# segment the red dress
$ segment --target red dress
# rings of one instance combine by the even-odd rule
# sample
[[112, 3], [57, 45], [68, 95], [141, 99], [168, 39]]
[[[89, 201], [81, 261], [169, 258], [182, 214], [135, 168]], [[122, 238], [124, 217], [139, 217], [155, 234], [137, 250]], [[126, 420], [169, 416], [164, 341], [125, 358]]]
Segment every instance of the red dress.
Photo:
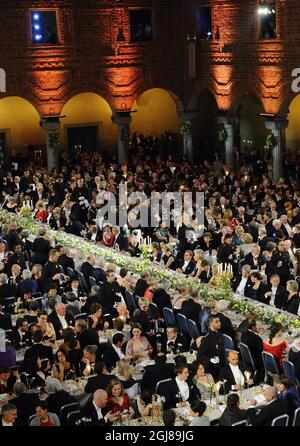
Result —
[[274, 357], [276, 357], [282, 370], [283, 370], [283, 357], [287, 347], [287, 345], [285, 341], [282, 341], [282, 342], [276, 345], [271, 345], [265, 342], [263, 344], [263, 350], [274, 355]]
[[46, 210], [40, 210], [38, 211], [37, 211], [35, 215], [35, 219], [38, 220], [42, 221], [42, 223], [46, 223], [47, 219], [47, 214]]
[[113, 401], [112, 397], [109, 397], [108, 400], [107, 407], [110, 409], [108, 410], [114, 412], [112, 413], [122, 412], [130, 407], [130, 399], [128, 395], [126, 394], [124, 394], [123, 404], [121, 405], [120, 405], [114, 401]]

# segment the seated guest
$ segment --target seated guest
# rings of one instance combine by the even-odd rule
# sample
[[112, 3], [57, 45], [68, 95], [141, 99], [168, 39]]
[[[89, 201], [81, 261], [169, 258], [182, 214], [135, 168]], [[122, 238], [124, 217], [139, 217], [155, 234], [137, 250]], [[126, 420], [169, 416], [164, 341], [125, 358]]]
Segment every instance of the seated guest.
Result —
[[248, 346], [254, 363], [254, 366], [257, 371], [255, 378], [255, 383], [257, 384], [263, 381], [264, 377], [264, 366], [262, 357], [263, 345], [263, 339], [259, 336], [260, 328], [258, 322], [254, 319], [250, 319], [248, 322], [248, 329], [242, 333], [241, 338], [241, 342]]
[[16, 291], [17, 289], [15, 284], [8, 284], [8, 278], [7, 274], [3, 273], [1, 273], [0, 276], [0, 304], [2, 304], [3, 305], [5, 297], [6, 298], [16, 296]]
[[125, 389], [128, 389], [136, 385], [136, 381], [133, 377], [134, 371], [134, 367], [129, 364], [128, 360], [124, 359], [121, 360], [116, 363], [116, 376], [122, 383]]
[[6, 330], [10, 330], [13, 328], [12, 324], [11, 315], [7, 313], [3, 312], [4, 308], [0, 305], [0, 329]]
[[30, 423], [30, 426], [60, 426], [60, 421], [58, 417], [55, 413], [48, 412], [48, 405], [47, 401], [40, 401], [36, 407], [36, 417], [33, 418]]
[[93, 397], [82, 409], [82, 416], [86, 418], [92, 420], [88, 423], [92, 425], [104, 426], [108, 424], [108, 423], [112, 423], [118, 420], [120, 414], [115, 414], [108, 410], [107, 406], [108, 398], [107, 392], [101, 389], [99, 389], [94, 392]]
[[248, 294], [249, 289], [252, 288], [252, 284], [250, 276], [251, 272], [251, 268], [248, 264], [244, 264], [241, 271], [241, 275], [234, 276], [232, 283], [233, 290], [238, 294], [242, 295], [243, 296], [247, 296]]
[[42, 345], [43, 337], [42, 331], [37, 330], [32, 334], [32, 339], [33, 345], [29, 349], [25, 351], [24, 359], [22, 368], [28, 373], [33, 373], [36, 369], [36, 364], [37, 358], [41, 359], [49, 359], [50, 364], [53, 364], [53, 352], [51, 347], [46, 346]]
[[277, 382], [276, 387], [278, 392], [277, 396], [279, 400], [284, 400], [287, 404], [287, 413], [290, 417], [290, 424], [295, 411], [295, 410], [300, 407], [300, 402], [299, 389], [296, 384], [291, 382], [289, 378], [285, 376], [281, 376]]
[[67, 292], [65, 296], [66, 298], [66, 319], [70, 318], [70, 323], [73, 323], [71, 322], [74, 318], [74, 317], [81, 313], [81, 304], [79, 298], [75, 294], [71, 292]]
[[233, 327], [231, 319], [225, 314], [225, 312], [228, 308], [228, 303], [229, 302], [224, 299], [223, 299], [216, 301], [215, 314], [218, 318], [219, 317], [221, 324], [220, 332], [229, 336], [230, 336], [233, 341], [234, 341], [235, 337], [235, 331]]
[[108, 320], [105, 321], [103, 315], [102, 307], [99, 303], [95, 303], [91, 305], [90, 310], [90, 314], [88, 318], [88, 323], [89, 329], [94, 329], [98, 331], [100, 330], [104, 330], [108, 329], [110, 325]]
[[166, 336], [162, 336], [162, 350], [164, 353], [168, 353], [179, 354], [187, 351], [188, 349], [188, 344], [186, 338], [181, 334], [179, 334], [177, 327], [168, 327], [167, 330]]
[[97, 359], [97, 346], [95, 345], [87, 345], [84, 349], [83, 353], [83, 357], [81, 360], [80, 366], [81, 376], [89, 376], [94, 374], [94, 369]]
[[166, 307], [171, 309], [172, 307], [171, 298], [168, 292], [171, 286], [171, 282], [167, 279], [165, 279], [161, 284], [159, 288], [155, 290], [153, 297], [153, 301], [157, 306], [161, 317], [163, 317], [163, 308]]
[[112, 344], [109, 344], [104, 353], [102, 358], [108, 370], [112, 370], [116, 365], [116, 364], [120, 359], [124, 359], [125, 355], [123, 351], [122, 352], [122, 348], [124, 345], [124, 335], [121, 333], [115, 333], [112, 338]]
[[148, 336], [152, 336], [154, 327], [153, 322], [149, 308], [149, 300], [145, 297], [139, 297], [138, 302], [139, 308], [134, 311], [133, 314], [132, 321], [133, 323], [141, 325], [143, 333], [144, 333]]
[[228, 365], [224, 366], [221, 370], [219, 375], [220, 381], [223, 381], [222, 390], [225, 394], [231, 391], [237, 391], [243, 388], [244, 384], [253, 385], [253, 379], [247, 379], [245, 375], [245, 368], [241, 365], [239, 365], [238, 352], [233, 351], [229, 351], [227, 354]]
[[13, 330], [11, 337], [14, 347], [17, 350], [31, 344], [31, 335], [28, 328], [28, 321], [24, 318], [18, 318], [16, 322], [16, 326]]
[[56, 337], [56, 339], [61, 339], [63, 334], [63, 330], [67, 328], [71, 323], [71, 319], [70, 315], [66, 314], [66, 306], [62, 303], [57, 303], [55, 306], [55, 310], [54, 310], [50, 313], [48, 317], [48, 321], [53, 325], [55, 331]]
[[175, 426], [176, 418], [176, 414], [174, 410], [170, 409], [168, 410], [164, 410], [163, 414], [163, 418], [164, 426], [169, 427]]
[[115, 279], [115, 270], [107, 270], [106, 275], [106, 279], [104, 283], [100, 287], [98, 297], [99, 302], [102, 306], [104, 315], [109, 314], [111, 318], [117, 317], [117, 313], [115, 308], [115, 304], [121, 301], [121, 297], [117, 293], [120, 291], [119, 286]]
[[252, 286], [248, 291], [246, 296], [252, 299], [257, 300], [263, 303], [268, 303], [268, 299], [265, 296], [268, 290], [267, 285], [265, 285], [262, 281], [262, 277], [260, 273], [261, 272], [252, 272], [251, 277]]
[[96, 376], [90, 377], [89, 377], [86, 385], [84, 391], [87, 393], [93, 393], [98, 389], [106, 389], [107, 386], [111, 380], [115, 378], [115, 376], [113, 375], [108, 374], [104, 361], [100, 361], [95, 364], [95, 372]]
[[23, 278], [18, 285], [17, 292], [17, 296], [22, 296], [23, 292], [26, 290], [31, 291], [31, 293], [36, 293], [38, 290], [38, 286], [36, 280], [32, 277], [32, 273], [28, 270], [24, 270], [22, 273], [22, 278]]
[[146, 270], [142, 272], [139, 279], [137, 280], [134, 292], [133, 294], [139, 297], [143, 297], [149, 285], [148, 286], [148, 282], [150, 279], [150, 274], [148, 270]]
[[283, 287], [279, 285], [280, 281], [280, 276], [276, 274], [273, 274], [270, 278], [270, 284], [269, 289], [265, 295], [265, 296], [268, 300], [268, 304], [272, 306], [274, 306], [279, 309], [282, 309], [286, 304], [288, 298], [288, 294], [287, 290]]
[[141, 384], [141, 389], [153, 392], [155, 392], [157, 383], [162, 380], [170, 378], [175, 378], [174, 368], [174, 364], [166, 363], [166, 355], [162, 353], [158, 353], [155, 358], [155, 365], [150, 365], [145, 367], [143, 376]]
[[206, 367], [205, 363], [197, 362], [193, 365], [195, 372], [193, 379], [193, 382], [197, 387], [200, 393], [203, 400], [209, 399], [210, 398], [212, 385], [214, 384], [214, 380], [211, 374], [207, 373], [206, 372]]
[[181, 272], [187, 276], [192, 274], [194, 272], [195, 264], [194, 260], [193, 259], [193, 252], [189, 250], [186, 250], [184, 254], [184, 256], [183, 260], [179, 263], [179, 267], [177, 268], [177, 272]]
[[67, 391], [63, 390], [61, 382], [54, 378], [50, 376], [46, 378], [45, 385], [46, 383], [45, 389], [48, 395], [46, 400], [48, 405], [48, 410], [58, 416], [62, 407], [68, 404], [75, 403], [76, 401], [75, 397], [71, 395]]
[[10, 426], [14, 426], [18, 423], [16, 422], [17, 418], [17, 408], [14, 404], [10, 403], [8, 403], [3, 405], [1, 412], [0, 425], [0, 427]]
[[166, 399], [165, 408], [186, 407], [187, 403], [191, 403], [198, 399], [200, 400], [201, 398], [200, 392], [194, 383], [188, 380], [189, 376], [188, 366], [184, 364], [180, 364], [175, 367], [175, 372], [176, 378], [170, 382], [165, 384], [164, 389], [161, 390], [163, 395]]
[[[283, 399], [277, 399], [277, 391], [275, 387], [267, 387], [263, 392], [266, 400], [266, 404], [262, 407], [260, 406], [257, 411], [256, 408], [252, 408], [248, 409], [248, 416], [249, 420], [253, 426], [271, 426], [273, 419], [279, 416], [286, 414], [288, 409], [286, 401]], [[253, 407], [258, 403], [255, 399], [250, 402]]]
[[16, 406], [18, 414], [18, 424], [23, 426], [27, 426], [28, 424], [29, 417], [34, 413], [36, 405], [39, 403], [39, 395], [36, 393], [29, 393], [27, 388], [24, 383], [20, 382], [16, 382], [13, 387], [13, 392], [16, 397], [9, 401]]
[[99, 345], [99, 337], [97, 331], [92, 329], [88, 329], [88, 326], [86, 321], [82, 319], [77, 319], [75, 323], [75, 330], [77, 337], [78, 340], [82, 349], [86, 347], [88, 345]]
[[300, 340], [299, 338], [294, 340], [289, 351], [288, 358], [288, 360], [292, 362], [294, 366], [295, 375], [298, 380], [300, 380]]
[[60, 349], [56, 352], [55, 357], [55, 362], [52, 368], [52, 376], [61, 382], [65, 381], [67, 379], [73, 379], [74, 377], [74, 372], [71, 368], [71, 363], [67, 361], [65, 353], [61, 350]]
[[287, 283], [286, 287], [288, 295], [288, 297], [282, 308], [284, 310], [296, 315], [298, 314], [300, 300], [299, 298], [298, 285], [296, 281], [294, 280], [289, 280]]
[[134, 415], [134, 411], [131, 406], [131, 402], [129, 396], [125, 393], [124, 388], [120, 380], [115, 378], [110, 381], [106, 389], [108, 396], [107, 408], [113, 413], [128, 411], [131, 417]]
[[136, 363], [140, 363], [146, 359], [150, 359], [150, 355], [153, 350], [148, 340], [145, 336], [142, 336], [142, 328], [140, 324], [133, 324], [132, 329], [132, 338], [128, 342], [126, 348], [126, 355], [131, 357]]
[[247, 411], [245, 410], [240, 409], [239, 405], [240, 405], [239, 395], [235, 393], [233, 393], [228, 395], [227, 400], [226, 407], [220, 419], [219, 420], [221, 426], [231, 426], [235, 423], [247, 419]]
[[204, 415], [205, 412], [207, 407], [205, 402], [201, 401], [196, 401], [192, 403], [191, 407], [191, 411], [189, 415], [192, 419], [189, 424], [189, 426], [210, 426], [210, 421], [208, 416]]
[[202, 310], [202, 308], [199, 302], [199, 295], [197, 291], [191, 291], [190, 293], [190, 297], [182, 303], [182, 306], [180, 311], [178, 312], [186, 316], [187, 319], [191, 319], [192, 320], [198, 325], [199, 323], [199, 319], [200, 313]]
[[26, 314], [24, 315], [24, 319], [26, 319], [28, 323], [29, 324], [33, 324], [37, 323], [37, 317], [39, 308], [39, 304], [37, 301], [33, 300], [29, 303], [29, 309], [28, 314]]
[[0, 394], [9, 393], [11, 392], [16, 381], [20, 381], [20, 378], [18, 372], [11, 372], [9, 367], [5, 365], [1, 366], [0, 367]]
[[257, 244], [253, 244], [251, 252], [244, 257], [243, 264], [248, 265], [250, 266], [251, 270], [258, 270], [260, 269], [263, 262], [260, 253], [261, 249], [259, 245]]
[[79, 279], [76, 277], [72, 277], [70, 280], [69, 285], [66, 287], [65, 292], [72, 292], [77, 298], [79, 301], [79, 297], [80, 297], [84, 295], [84, 292], [81, 287]]
[[96, 259], [95, 255], [91, 255], [88, 255], [86, 260], [82, 265], [80, 270], [84, 277], [85, 281], [89, 288], [90, 288], [90, 284], [89, 277], [92, 276], [93, 278], [94, 268], [94, 267]]
[[279, 368], [283, 371], [283, 360], [285, 352], [286, 352], [287, 346], [286, 342], [283, 336], [283, 328], [281, 324], [275, 322], [271, 325], [270, 330], [269, 341], [264, 341], [263, 346], [265, 351], [272, 354], [278, 362]]
[[57, 303], [62, 301], [62, 297], [58, 295], [58, 286], [56, 283], [52, 282], [48, 284], [47, 291], [43, 296], [42, 303], [42, 309], [46, 310], [50, 308], [52, 311]]
[[91, 289], [91, 290], [84, 304], [81, 308], [81, 312], [84, 312], [89, 314], [90, 312], [91, 305], [94, 303], [98, 303], [100, 304], [99, 296], [99, 292], [100, 288], [98, 285], [94, 285]]
[[139, 415], [139, 414], [143, 417], [150, 416], [155, 417], [159, 417], [161, 412], [159, 402], [158, 404], [157, 399], [161, 397], [152, 393], [148, 391], [142, 391], [140, 395], [137, 396], [136, 400], [138, 412], [139, 413], [135, 415]]
[[55, 341], [56, 339], [56, 333], [52, 323], [48, 321], [48, 315], [46, 311], [39, 311], [37, 317], [37, 321], [39, 328], [41, 331], [43, 335], [43, 340]]

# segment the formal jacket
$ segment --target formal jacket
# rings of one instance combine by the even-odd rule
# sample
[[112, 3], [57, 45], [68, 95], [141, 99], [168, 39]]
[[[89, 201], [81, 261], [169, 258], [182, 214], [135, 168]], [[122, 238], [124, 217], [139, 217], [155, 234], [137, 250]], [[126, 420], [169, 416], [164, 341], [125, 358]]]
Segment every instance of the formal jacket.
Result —
[[178, 267], [182, 270], [182, 273], [186, 275], [190, 275], [194, 270], [196, 265], [193, 259], [191, 259], [188, 264], [184, 272], [182, 269], [184, 265], [185, 261], [183, 260], [180, 262]]
[[257, 261], [257, 263], [255, 263], [255, 259], [251, 252], [250, 253], [246, 255], [241, 263], [241, 265], [249, 265], [251, 268], [251, 270], [258, 270], [260, 269], [262, 264], [263, 264], [263, 261], [261, 256], [258, 256]]
[[99, 375], [92, 377], [88, 378], [88, 380], [84, 390], [87, 393], [94, 393], [97, 389], [101, 389], [105, 390], [107, 386], [111, 380], [117, 378], [113, 375], [109, 374], [99, 374]]
[[31, 343], [31, 335], [29, 331], [22, 334], [22, 338], [21, 340], [21, 336], [17, 328], [15, 327], [12, 332], [11, 337], [11, 339], [13, 343], [15, 349], [17, 350], [25, 346], [29, 346]]
[[161, 340], [162, 346], [162, 351], [165, 353], [169, 353], [171, 352], [175, 354], [179, 354], [187, 351], [188, 349], [188, 343], [185, 337], [179, 333], [178, 333], [175, 340], [168, 343], [168, 339], [166, 334], [165, 333]]
[[198, 327], [199, 323], [199, 319], [200, 313], [202, 309], [200, 304], [196, 302], [191, 298], [184, 302], [183, 301], [182, 308], [178, 312], [184, 315], [185, 315], [187, 319], [190, 319], [194, 321], [197, 325]]
[[[230, 366], [229, 364], [227, 365], [221, 369], [219, 377], [220, 381], [223, 381], [224, 383], [221, 388], [220, 391], [225, 394], [229, 393], [232, 389], [233, 391], [232, 386], [240, 383], [236, 382], [236, 381]], [[238, 365], [239, 369], [243, 375], [246, 382], [246, 378], [244, 373], [246, 368], [242, 365], [240, 364]]]
[[108, 370], [109, 370], [113, 369], [116, 365], [116, 364], [120, 359], [120, 358], [117, 353], [113, 346], [110, 343], [104, 352], [102, 359], [104, 362]]
[[[59, 339], [61, 339], [63, 335], [63, 328], [59, 318], [56, 311], [54, 310], [53, 310], [48, 317], [48, 322], [50, 322], [52, 323], [56, 334], [56, 338]], [[72, 317], [68, 314], [66, 314], [65, 316], [66, 322], [69, 324], [67, 325], [71, 325], [72, 321]]]
[[[164, 385], [161, 391], [163, 395], [166, 399], [164, 409], [176, 408], [178, 403], [182, 402], [182, 398], [180, 394], [179, 388], [175, 379], [172, 380]], [[191, 381], [187, 381], [189, 388], [189, 397], [187, 401], [191, 404], [193, 402], [201, 399], [200, 391], [195, 384]]]
[[300, 350], [296, 350], [295, 347], [291, 347], [290, 351], [289, 349], [288, 360], [291, 361], [294, 365], [294, 369], [296, 378], [299, 380], [300, 380]]
[[93, 329], [86, 329], [76, 336], [79, 342], [82, 349], [83, 349], [88, 345], [99, 345], [99, 337], [97, 331]]
[[0, 304], [2, 304], [3, 305], [5, 297], [6, 298], [11, 297], [15, 297], [16, 295], [16, 291], [17, 289], [15, 285], [12, 285], [7, 283], [0, 286]]
[[6, 330], [10, 330], [14, 327], [12, 327], [11, 315], [6, 313], [0, 313], [0, 329]]
[[48, 258], [49, 252], [51, 248], [50, 242], [46, 239], [42, 237], [38, 237], [34, 240], [32, 248], [33, 253], [32, 260], [33, 264], [39, 264], [43, 265], [47, 262]]
[[262, 357], [263, 345], [263, 341], [261, 337], [257, 334], [250, 330], [247, 330], [241, 334], [241, 342], [245, 344], [249, 347], [250, 352], [252, 356], [255, 367], [258, 371], [264, 368]]
[[141, 384], [141, 391], [148, 390], [154, 393], [156, 389], [156, 385], [159, 381], [170, 378], [174, 379], [175, 377], [174, 364], [166, 363], [155, 363], [157, 364], [146, 366], [145, 368]]
[[128, 247], [128, 240], [123, 234], [119, 233], [117, 237], [116, 237], [114, 241], [113, 248], [118, 249], [121, 251], [126, 251]]
[[[282, 309], [286, 304], [288, 298], [288, 294], [287, 290], [283, 287], [279, 285], [276, 291], [274, 302], [274, 306], [279, 309]], [[272, 291], [272, 287], [270, 285], [268, 288], [268, 291]], [[268, 298], [269, 303], [270, 302], [270, 298]]]
[[84, 262], [81, 267], [81, 270], [80, 270], [83, 275], [88, 286], [89, 288], [90, 286], [89, 277], [92, 276], [93, 276], [94, 268], [89, 262]]
[[36, 343], [38, 344], [35, 344], [27, 350], [25, 352], [23, 364], [23, 368], [25, 372], [31, 373], [35, 370], [37, 357], [41, 358], [39, 359], [44, 359], [48, 358], [51, 364], [53, 364], [53, 352], [52, 347], [45, 346], [40, 343]]
[[285, 311], [289, 312], [296, 315], [298, 311], [300, 300], [298, 294], [295, 294], [287, 299], [282, 309]]
[[273, 419], [277, 417], [282, 415], [287, 414], [288, 408], [285, 400], [275, 399], [268, 404], [262, 407], [258, 408], [252, 408], [248, 409], [248, 414], [250, 421], [253, 426], [271, 426]]
[[226, 407], [222, 415], [219, 420], [221, 426], [231, 426], [235, 423], [247, 419], [247, 412], [248, 411], [239, 409], [235, 410], [230, 410]]
[[75, 267], [74, 261], [72, 258], [65, 254], [62, 254], [59, 258], [58, 262], [62, 267], [66, 275], [67, 273], [67, 269], [68, 267], [73, 269], [74, 271]]
[[164, 289], [160, 288], [156, 290], [155, 289], [152, 302], [156, 304], [157, 306], [161, 317], [163, 317], [163, 307], [170, 308], [171, 310], [172, 306], [171, 300], [170, 296]]
[[82, 417], [92, 420], [86, 423], [92, 425], [103, 426], [107, 425], [106, 421], [105, 421], [104, 417], [108, 411], [106, 407], [102, 409], [102, 414], [103, 418], [99, 420], [97, 412], [93, 404], [92, 400], [90, 400], [82, 409]]
[[147, 281], [141, 278], [137, 280], [134, 292], [134, 295], [141, 297], [143, 297], [148, 287], [148, 285]]
[[27, 426], [29, 417], [35, 413], [35, 409], [39, 402], [39, 397], [37, 393], [22, 393], [22, 394], [15, 398], [10, 401], [10, 403], [15, 405], [17, 408], [18, 420], [20, 424], [20, 425]]
[[121, 301], [121, 297], [120, 296], [116, 294], [117, 290], [115, 283], [109, 283], [105, 281], [101, 287], [100, 287], [98, 295], [100, 303], [102, 306], [103, 310], [103, 314], [110, 314], [111, 317], [114, 317], [118, 315], [114, 307], [116, 303]]
[[203, 338], [199, 349], [197, 353], [197, 360], [200, 361], [206, 358], [209, 362], [208, 369], [207, 371], [213, 375], [214, 379], [217, 379], [221, 368], [225, 363], [225, 347], [223, 338], [221, 333], [209, 331], [207, 335]]
[[49, 395], [46, 400], [48, 404], [49, 408], [48, 407], [49, 412], [55, 413], [58, 416], [60, 416], [60, 409], [65, 405], [73, 403], [76, 403], [77, 401], [74, 396], [73, 396], [66, 391], [64, 390], [60, 390], [50, 395]]

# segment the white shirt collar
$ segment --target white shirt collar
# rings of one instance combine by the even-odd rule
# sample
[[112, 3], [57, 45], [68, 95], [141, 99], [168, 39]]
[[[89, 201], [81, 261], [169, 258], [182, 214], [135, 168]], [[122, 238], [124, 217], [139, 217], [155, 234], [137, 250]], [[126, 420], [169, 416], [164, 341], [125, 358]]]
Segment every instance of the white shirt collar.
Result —
[[175, 379], [179, 389], [181, 395], [183, 400], [186, 401], [188, 400], [189, 396], [189, 387], [186, 381], [182, 381], [177, 376]]
[[95, 409], [97, 413], [98, 419], [99, 420], [103, 418], [102, 409], [97, 407], [96, 405], [93, 400], [93, 404]]
[[229, 365], [234, 376], [234, 377], [236, 384], [239, 384], [244, 385], [245, 379], [238, 365], [235, 365], [235, 366], [229, 363]]

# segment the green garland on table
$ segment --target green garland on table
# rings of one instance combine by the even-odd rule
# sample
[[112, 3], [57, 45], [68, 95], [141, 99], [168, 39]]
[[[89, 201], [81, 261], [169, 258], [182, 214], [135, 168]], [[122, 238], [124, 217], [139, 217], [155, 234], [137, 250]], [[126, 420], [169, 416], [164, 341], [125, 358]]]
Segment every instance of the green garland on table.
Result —
[[17, 222], [18, 226], [28, 230], [33, 235], [37, 234], [40, 227], [47, 227], [47, 231], [51, 238], [55, 239], [57, 243], [68, 247], [77, 251], [83, 251], [85, 255], [92, 254], [102, 257], [108, 262], [112, 262], [121, 268], [126, 268], [130, 271], [138, 274], [142, 273], [145, 269], [149, 270], [151, 276], [160, 282], [166, 279], [170, 280], [174, 289], [180, 285], [187, 285], [190, 291], [198, 291], [205, 302], [209, 297], [218, 300], [226, 300], [232, 310], [239, 314], [244, 315], [250, 312], [257, 314], [262, 322], [268, 324], [275, 322], [281, 322], [285, 330], [294, 331], [300, 328], [300, 319], [294, 316], [288, 316], [263, 307], [252, 305], [248, 299], [234, 295], [230, 284], [231, 274], [225, 272], [219, 276], [218, 287], [216, 288], [201, 284], [192, 278], [179, 275], [155, 265], [148, 259], [134, 258], [115, 250], [95, 245], [83, 240], [82, 238], [59, 231], [53, 231], [47, 226], [35, 221], [31, 215], [19, 213], [19, 214], [11, 214], [5, 211], [0, 211], [0, 225], [7, 225], [14, 220]]

